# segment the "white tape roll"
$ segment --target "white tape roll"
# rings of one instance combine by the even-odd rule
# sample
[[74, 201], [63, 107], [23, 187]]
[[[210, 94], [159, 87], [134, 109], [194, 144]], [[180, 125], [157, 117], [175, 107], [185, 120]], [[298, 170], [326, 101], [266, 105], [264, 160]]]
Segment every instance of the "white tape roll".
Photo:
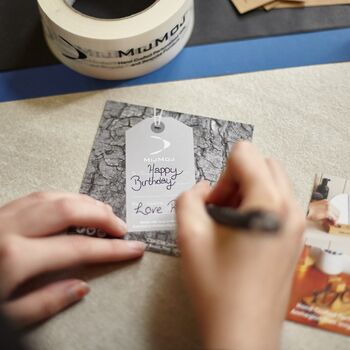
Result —
[[136, 14], [124, 18], [112, 20], [99, 19], [82, 14], [73, 8], [74, 0], [38, 0], [46, 41], [54, 55], [63, 63], [72, 69], [82, 74], [97, 78], [111, 80], [127, 79], [140, 76], [156, 70], [172, 60], [183, 48], [189, 40], [194, 24], [194, 17], [193, 0], [156, 0], [151, 6]]

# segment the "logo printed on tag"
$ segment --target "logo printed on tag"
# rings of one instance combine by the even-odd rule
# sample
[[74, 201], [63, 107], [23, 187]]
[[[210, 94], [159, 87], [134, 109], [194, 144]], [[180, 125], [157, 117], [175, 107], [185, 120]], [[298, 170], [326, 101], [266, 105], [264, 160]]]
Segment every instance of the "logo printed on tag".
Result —
[[150, 137], [154, 139], [161, 140], [163, 142], [163, 146], [160, 150], [150, 153], [150, 155], [155, 155], [160, 153], [171, 146], [171, 143], [168, 141], [158, 136], [152, 136]]
[[154, 129], [154, 120], [150, 117], [137, 124], [126, 132], [126, 216], [129, 232], [139, 232], [157, 230], [175, 230], [175, 200], [182, 192], [192, 187], [195, 182], [193, 132], [192, 128], [170, 117], [163, 117], [162, 122], [162, 127], [161, 131]]

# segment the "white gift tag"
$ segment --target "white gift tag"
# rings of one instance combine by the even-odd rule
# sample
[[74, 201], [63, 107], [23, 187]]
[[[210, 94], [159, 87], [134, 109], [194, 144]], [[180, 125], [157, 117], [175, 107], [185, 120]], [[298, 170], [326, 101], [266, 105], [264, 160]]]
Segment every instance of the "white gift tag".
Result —
[[175, 229], [175, 200], [182, 192], [192, 187], [195, 183], [194, 145], [192, 128], [170, 117], [163, 117], [158, 128], [153, 118], [147, 118], [126, 131], [126, 218], [129, 232], [135, 232], [169, 230]]

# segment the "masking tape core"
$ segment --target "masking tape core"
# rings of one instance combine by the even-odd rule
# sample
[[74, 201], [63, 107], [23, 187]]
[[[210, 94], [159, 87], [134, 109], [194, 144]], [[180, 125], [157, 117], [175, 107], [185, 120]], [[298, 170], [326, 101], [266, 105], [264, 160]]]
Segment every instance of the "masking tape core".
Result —
[[117, 0], [119, 1], [111, 0], [64, 0], [65, 3], [70, 7], [82, 14], [88, 16], [95, 18], [108, 20], [111, 19], [119, 19], [129, 17], [137, 14], [142, 12], [146, 10], [155, 4], [159, 0]]

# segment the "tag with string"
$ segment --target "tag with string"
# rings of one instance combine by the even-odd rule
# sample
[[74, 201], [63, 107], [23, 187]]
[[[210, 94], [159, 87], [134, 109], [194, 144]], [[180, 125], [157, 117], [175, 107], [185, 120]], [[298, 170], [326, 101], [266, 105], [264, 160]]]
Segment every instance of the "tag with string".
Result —
[[192, 128], [173, 118], [155, 110], [153, 118], [147, 118], [126, 131], [126, 218], [129, 232], [165, 231], [175, 229], [175, 200], [182, 192], [191, 188], [195, 183], [194, 145]]

